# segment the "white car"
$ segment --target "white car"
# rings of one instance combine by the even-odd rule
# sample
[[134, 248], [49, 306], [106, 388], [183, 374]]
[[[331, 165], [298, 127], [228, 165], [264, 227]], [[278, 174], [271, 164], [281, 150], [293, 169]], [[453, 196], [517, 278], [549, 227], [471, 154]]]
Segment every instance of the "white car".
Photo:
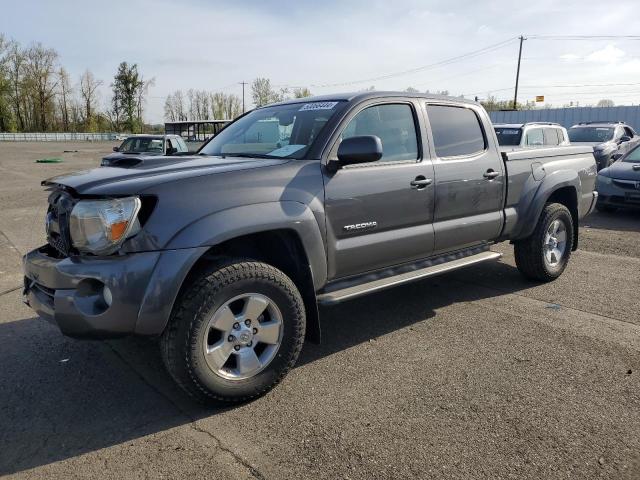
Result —
[[522, 124], [494, 124], [494, 127], [500, 147], [521, 147], [544, 146], [564, 146], [570, 144], [569, 137], [566, 129], [557, 123], [545, 122], [530, 122]]

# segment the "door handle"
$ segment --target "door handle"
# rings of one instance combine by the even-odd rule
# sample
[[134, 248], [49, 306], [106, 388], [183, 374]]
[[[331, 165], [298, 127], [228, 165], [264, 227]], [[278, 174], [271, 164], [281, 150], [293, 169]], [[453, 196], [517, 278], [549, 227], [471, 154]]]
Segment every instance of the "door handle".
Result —
[[410, 184], [412, 188], [420, 190], [431, 184], [433, 181], [432, 179], [424, 177], [425, 176], [419, 176], [414, 179], [414, 180], [410, 182]]
[[501, 174], [491, 169], [488, 169], [483, 175], [484, 178], [491, 180], [496, 178]]

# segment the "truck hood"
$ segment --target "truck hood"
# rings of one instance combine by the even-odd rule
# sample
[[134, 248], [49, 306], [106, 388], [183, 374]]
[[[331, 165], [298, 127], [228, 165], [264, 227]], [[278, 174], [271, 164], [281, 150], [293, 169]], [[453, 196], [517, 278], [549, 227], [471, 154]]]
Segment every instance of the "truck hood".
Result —
[[601, 170], [599, 174], [615, 179], [626, 180], [633, 180], [640, 181], [640, 163], [620, 161], [617, 161], [607, 168]]
[[233, 171], [279, 165], [290, 161], [285, 159], [270, 159], [238, 157], [229, 157], [193, 155], [189, 156], [132, 157], [143, 160], [138, 164], [130, 168], [110, 167], [102, 167], [54, 177], [41, 182], [43, 186], [52, 186], [61, 185], [81, 195], [124, 195], [140, 193], [148, 188], [159, 184], [193, 177], [223, 173]]

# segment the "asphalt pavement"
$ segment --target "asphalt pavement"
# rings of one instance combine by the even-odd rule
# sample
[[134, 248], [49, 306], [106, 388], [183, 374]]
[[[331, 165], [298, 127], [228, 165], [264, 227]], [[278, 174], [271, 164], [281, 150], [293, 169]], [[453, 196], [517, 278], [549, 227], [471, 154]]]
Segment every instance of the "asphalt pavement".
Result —
[[[229, 409], [207, 409], [193, 403], [175, 387], [161, 366], [157, 343], [152, 339], [127, 339], [104, 342], [67, 339], [21, 303], [21, 255], [44, 242], [45, 195], [40, 180], [61, 173], [93, 167], [113, 146], [108, 143], [0, 143], [0, 475], [18, 478], [398, 479], [593, 478], [640, 479], [640, 213], [592, 214], [582, 222], [580, 246], [562, 277], [549, 285], [525, 281], [515, 268], [511, 246], [498, 244], [502, 259], [320, 310], [324, 343], [305, 347], [298, 365], [274, 391], [254, 402]], [[36, 158], [61, 157], [61, 164], [37, 164]]]

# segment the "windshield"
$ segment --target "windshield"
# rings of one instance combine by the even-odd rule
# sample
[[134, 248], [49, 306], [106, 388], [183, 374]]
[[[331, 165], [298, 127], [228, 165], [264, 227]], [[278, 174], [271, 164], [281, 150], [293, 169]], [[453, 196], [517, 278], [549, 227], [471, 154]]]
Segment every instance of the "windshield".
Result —
[[640, 163], [640, 147], [637, 147], [629, 153], [623, 160], [625, 162], [636, 163]]
[[522, 133], [522, 129], [516, 128], [506, 128], [500, 127], [495, 129], [499, 145], [504, 146], [516, 146], [520, 144]]
[[603, 143], [613, 139], [614, 128], [606, 127], [573, 127], [568, 130], [569, 138], [571, 142], [594, 142]]
[[200, 154], [223, 156], [245, 156], [271, 158], [289, 158], [300, 159], [304, 157], [311, 146], [331, 117], [344, 108], [347, 102], [328, 101], [290, 104], [268, 107], [257, 109], [233, 123], [223, 130], [201, 149]]
[[163, 139], [145, 138], [130, 137], [123, 142], [119, 149], [120, 152], [129, 153], [157, 152], [162, 153], [163, 151]]

